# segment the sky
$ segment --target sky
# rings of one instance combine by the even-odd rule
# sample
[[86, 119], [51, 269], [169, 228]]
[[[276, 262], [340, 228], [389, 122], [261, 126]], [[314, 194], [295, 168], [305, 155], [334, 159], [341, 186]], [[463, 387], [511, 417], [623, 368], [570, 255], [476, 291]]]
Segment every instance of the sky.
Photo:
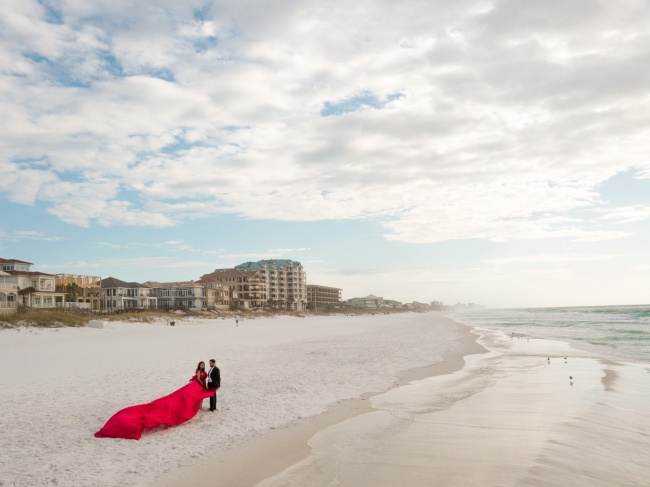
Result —
[[343, 299], [371, 294], [401, 301], [473, 302], [491, 307], [539, 307], [650, 303], [650, 3], [646, 0], [597, 1], [531, 0], [349, 1], [141, 0], [0, 0], [0, 257], [34, 262], [33, 271], [86, 274], [138, 282], [193, 280], [216, 269], [262, 259], [287, 258], [303, 263], [308, 283], [342, 288]]

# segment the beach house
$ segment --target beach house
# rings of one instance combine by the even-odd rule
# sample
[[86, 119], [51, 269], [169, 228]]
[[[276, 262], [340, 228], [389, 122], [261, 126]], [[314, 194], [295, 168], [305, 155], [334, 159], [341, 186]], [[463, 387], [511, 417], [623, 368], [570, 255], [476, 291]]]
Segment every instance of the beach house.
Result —
[[150, 289], [152, 294], [157, 298], [158, 307], [178, 308], [201, 309], [206, 308], [206, 297], [204, 287], [202, 284], [193, 281], [175, 282], [166, 282], [164, 283], [152, 281], [148, 281], [142, 284]]
[[371, 294], [365, 297], [357, 297], [349, 299], [347, 302], [350, 306], [357, 307], [372, 309], [377, 309], [383, 306], [383, 297], [379, 297]]
[[127, 282], [111, 277], [109, 277], [101, 280], [101, 309], [107, 311], [118, 311], [130, 309], [145, 309], [157, 307], [157, 298], [150, 288], [142, 284], [135, 282]]
[[14, 313], [17, 309], [17, 300], [18, 292], [17, 277], [13, 276], [5, 271], [0, 271], [0, 314]]
[[80, 275], [72, 274], [56, 274], [55, 279], [55, 287], [57, 292], [62, 292], [66, 294], [66, 308], [77, 308], [94, 311], [101, 310], [101, 277], [97, 276]]
[[32, 263], [14, 259], [0, 259], [0, 263], [3, 272], [9, 275], [16, 279], [8, 279], [4, 276], [4, 285], [16, 285], [16, 295], [9, 291], [10, 297], [5, 293], [5, 307], [9, 306], [8, 300], [16, 300], [17, 305], [22, 305], [37, 308], [47, 308], [64, 307], [65, 303], [65, 293], [56, 291], [55, 282], [56, 275], [31, 270]]

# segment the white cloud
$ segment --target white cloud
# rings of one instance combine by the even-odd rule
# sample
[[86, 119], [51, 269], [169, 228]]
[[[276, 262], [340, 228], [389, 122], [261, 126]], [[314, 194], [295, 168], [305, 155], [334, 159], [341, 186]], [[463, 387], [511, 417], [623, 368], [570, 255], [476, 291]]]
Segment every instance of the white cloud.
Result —
[[627, 207], [617, 208], [606, 213], [601, 218], [602, 220], [609, 221], [616, 224], [630, 223], [650, 219], [650, 206], [644, 206], [636, 205]]
[[34, 240], [54, 242], [63, 241], [67, 238], [59, 236], [49, 235], [45, 232], [34, 230], [16, 230], [6, 233], [0, 232], [0, 238], [3, 238], [9, 241], [19, 242], [23, 240]]
[[45, 269], [55, 269], [60, 270], [64, 272], [70, 272], [66, 269], [75, 268], [95, 268], [99, 266], [97, 263], [90, 263], [83, 261], [73, 261], [60, 264], [39, 264], [37, 267]]
[[491, 259], [485, 259], [483, 262], [490, 265], [501, 265], [514, 264], [529, 263], [533, 264], [568, 263], [598, 261], [615, 259], [621, 255], [615, 254], [591, 255], [583, 255], [569, 254], [565, 255], [539, 254], [536, 255]]
[[[641, 0], [617, 4], [566, 3], [556, 0], [537, 5], [469, 0], [412, 5], [378, 1], [371, 10], [341, 2], [285, 2], [254, 10], [232, 0], [208, 7], [202, 2], [158, 2], [153, 7], [130, 1], [103, 4], [66, 0], [56, 3], [61, 15], [36, 1], [2, 2], [0, 62], [12, 68], [0, 77], [0, 195], [17, 204], [45, 202], [51, 214], [72, 225], [126, 225], [166, 227], [227, 212], [248, 218], [297, 221], [372, 218], [383, 221], [387, 238], [415, 243], [477, 238], [498, 241], [551, 238], [585, 241], [628, 236], [604, 225], [648, 217], [647, 208], [634, 207], [605, 215], [598, 225], [577, 219], [561, 220], [575, 210], [600, 207], [598, 185], [620, 171], [635, 167], [639, 175], [650, 174], [646, 141], [650, 139], [650, 62], [650, 23]], [[375, 107], [324, 117], [319, 114], [327, 103], [339, 103], [364, 95], [381, 102]], [[47, 22], [47, 18], [58, 14], [63, 23]]]

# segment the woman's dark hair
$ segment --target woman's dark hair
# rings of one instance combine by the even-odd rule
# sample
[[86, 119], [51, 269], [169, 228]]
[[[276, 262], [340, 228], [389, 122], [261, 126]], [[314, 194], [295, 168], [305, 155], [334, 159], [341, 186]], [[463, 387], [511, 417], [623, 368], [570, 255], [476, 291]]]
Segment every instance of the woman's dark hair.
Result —
[[196, 369], [197, 371], [200, 370], [201, 367], [200, 367], [202, 363], [205, 369], [205, 364], [202, 360], [201, 362], [199, 362]]

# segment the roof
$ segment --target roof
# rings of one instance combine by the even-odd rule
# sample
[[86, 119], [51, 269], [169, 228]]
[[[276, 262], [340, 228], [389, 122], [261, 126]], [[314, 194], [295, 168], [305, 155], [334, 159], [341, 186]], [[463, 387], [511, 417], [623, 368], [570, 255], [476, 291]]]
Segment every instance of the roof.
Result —
[[266, 269], [279, 270], [289, 266], [301, 266], [300, 262], [289, 259], [274, 259], [270, 260], [263, 260], [255, 262], [247, 262], [234, 267], [235, 269], [244, 270], [255, 270]]
[[159, 288], [182, 287], [203, 287], [201, 283], [193, 282], [195, 281], [175, 282], [167, 282], [163, 283], [154, 281], [147, 281], [143, 283], [143, 286], [153, 288]]
[[51, 274], [38, 271], [28, 271], [10, 270], [5, 271], [11, 275], [18, 276], [37, 276], [39, 275], [51, 277], [57, 277], [53, 274]]
[[6, 259], [0, 258], [0, 264], [14, 263], [19, 264], [29, 265], [33, 265], [33, 263], [28, 262], [15, 259]]
[[216, 269], [214, 272], [201, 276], [201, 280], [208, 280], [226, 277], [254, 277], [258, 275], [258, 270], [243, 270], [236, 268], [230, 268], [226, 269]]
[[148, 287], [136, 282], [127, 282], [111, 277], [109, 277], [101, 280], [101, 288], [141, 288]]

